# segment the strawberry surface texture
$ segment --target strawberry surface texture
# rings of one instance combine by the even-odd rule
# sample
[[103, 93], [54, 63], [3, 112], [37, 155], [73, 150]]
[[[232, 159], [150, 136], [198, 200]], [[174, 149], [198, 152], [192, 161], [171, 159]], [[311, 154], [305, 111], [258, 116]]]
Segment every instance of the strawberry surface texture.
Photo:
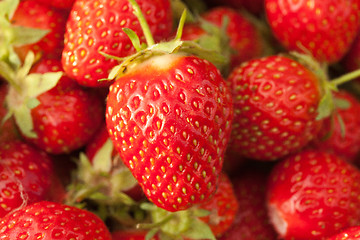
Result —
[[0, 240], [269, 240], [360, 240], [360, 0], [29, 0], [0, 0]]

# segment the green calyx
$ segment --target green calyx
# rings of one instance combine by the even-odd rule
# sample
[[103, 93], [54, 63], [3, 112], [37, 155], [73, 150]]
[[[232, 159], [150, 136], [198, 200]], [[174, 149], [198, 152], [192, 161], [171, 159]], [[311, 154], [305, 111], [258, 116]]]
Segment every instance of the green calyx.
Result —
[[186, 21], [187, 10], [185, 9], [180, 19], [175, 38], [167, 42], [154, 43], [155, 42], [149, 27], [138, 5], [135, 0], [129, 0], [134, 10], [134, 14], [138, 19], [142, 28], [146, 40], [146, 44], [140, 44], [139, 38], [133, 30], [125, 28], [124, 31], [128, 36], [137, 52], [130, 56], [123, 58], [119, 58], [102, 53], [105, 57], [116, 59], [121, 62], [121, 64], [113, 68], [109, 75], [108, 79], [112, 80], [120, 77], [128, 72], [140, 63], [145, 61], [153, 56], [177, 53], [196, 55], [201, 58], [203, 58], [217, 65], [223, 64], [227, 60], [224, 56], [213, 50], [206, 49], [199, 44], [192, 41], [185, 41], [181, 40], [183, 28]]
[[199, 209], [195, 207], [182, 211], [174, 212], [170, 212], [160, 208], [151, 203], [142, 203], [141, 208], [150, 214], [151, 219], [151, 223], [138, 224], [137, 228], [141, 229], [145, 229], [149, 230], [146, 239], [151, 239], [157, 233], [160, 239], [161, 240], [167, 240], [196, 239], [203, 239], [216, 240], [216, 239], [209, 226], [204, 222], [200, 220], [200, 217], [208, 216], [209, 212], [205, 210]]
[[14, 50], [14, 47], [19, 47], [21, 46], [38, 42], [41, 39], [49, 32], [48, 30], [32, 28], [20, 26], [15, 26], [11, 23], [11, 19], [17, 8], [20, 0], [4, 0], [0, 2], [0, 60], [6, 62], [12, 66], [19, 67], [21, 62]]
[[13, 116], [17, 125], [22, 133], [29, 138], [36, 138], [37, 136], [34, 130], [33, 121], [31, 115], [31, 109], [37, 107], [40, 103], [37, 97], [41, 94], [55, 87], [63, 73], [61, 72], [51, 72], [43, 74], [33, 73], [29, 73], [35, 61], [35, 55], [31, 52], [29, 52], [25, 60], [23, 65], [15, 69], [8, 63], [4, 61], [0, 61], [0, 76], [4, 78], [8, 82], [10, 86], [8, 94], [5, 100], [8, 111], [7, 115], [4, 117], [3, 122]]

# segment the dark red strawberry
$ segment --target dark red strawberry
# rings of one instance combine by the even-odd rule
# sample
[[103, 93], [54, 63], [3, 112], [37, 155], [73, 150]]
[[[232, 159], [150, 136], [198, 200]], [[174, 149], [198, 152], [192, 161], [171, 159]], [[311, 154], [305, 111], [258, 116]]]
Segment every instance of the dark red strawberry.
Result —
[[111, 240], [111, 234], [102, 220], [97, 216], [89, 211], [70, 206], [52, 202], [43, 201], [25, 207], [11, 213], [1, 219], [0, 226], [0, 239], [41, 239], [45, 240], [62, 239], [68, 239]]
[[339, 61], [349, 49], [358, 32], [360, 24], [360, 20], [359, 2], [356, 0], [338, 0], [306, 1], [293, 1], [271, 0], [265, 0], [266, 15], [274, 34], [285, 47], [289, 50], [294, 50], [309, 53], [315, 57], [318, 61], [332, 63]]
[[[28, 141], [46, 151], [53, 154], [68, 153], [86, 145], [104, 120], [104, 104], [98, 95], [90, 90], [80, 87], [76, 82], [64, 74], [55, 87], [37, 96], [39, 103], [35, 108], [31, 109], [31, 118], [33, 122], [33, 127], [32, 131], [35, 135], [29, 135], [26, 131], [21, 131]], [[62, 70], [60, 60], [42, 59], [32, 70], [30, 74], [43, 74], [57, 72]]]
[[333, 154], [312, 150], [308, 150], [297, 154], [287, 158], [278, 163], [272, 171], [269, 180], [267, 191], [267, 204], [269, 211], [271, 221], [276, 230], [281, 238], [286, 240], [307, 239], [326, 239], [331, 236], [348, 227], [360, 224], [359, 198], [360, 192], [360, 174], [359, 170], [347, 162]]
[[270, 56], [259, 59], [255, 59], [247, 62], [233, 70], [228, 79], [231, 85], [232, 93], [234, 101], [234, 121], [232, 133], [231, 150], [236, 152], [245, 157], [260, 160], [275, 160], [299, 150], [305, 146], [316, 136], [320, 129], [322, 121], [316, 119], [318, 115], [317, 109], [322, 96], [319, 81], [316, 75], [296, 61], [284, 56]]
[[[112, 233], [112, 239], [115, 240], [144, 240], [148, 232], [147, 231], [137, 230], [119, 230]], [[160, 239], [156, 236], [153, 237], [147, 240], [156, 240]]]
[[[145, 38], [142, 31], [139, 23], [128, 0], [120, 0], [116, 1], [108, 0], [77, 0], [74, 4], [67, 23], [65, 38], [65, 45], [62, 57], [62, 61], [65, 72], [71, 77], [75, 79], [82, 85], [94, 87], [99, 86], [106, 86], [111, 85], [109, 81], [98, 82], [99, 79], [107, 78], [110, 70], [119, 63], [117, 60], [107, 58], [101, 55], [100, 52], [119, 57], [126, 57], [136, 52], [130, 40], [123, 30], [123, 28], [130, 28], [138, 34], [141, 42], [145, 42]], [[145, 15], [147, 21], [156, 40], [160, 40], [168, 37], [172, 29], [172, 14], [169, 0], [139, 0], [137, 1]]]
[[[344, 58], [343, 61], [344, 66], [345, 70], [349, 72], [354, 71], [360, 68], [360, 36], [358, 35], [347, 54]], [[358, 80], [359, 81], [360, 83], [360, 80]]]
[[360, 226], [356, 226], [354, 227], [350, 227], [333, 236], [332, 236], [326, 240], [358, 240], [360, 237]]
[[238, 210], [231, 228], [219, 239], [222, 240], [253, 240], [257, 239], [268, 240], [273, 240], [277, 239], [277, 235], [271, 224], [267, 213], [266, 200], [266, 188], [269, 170], [273, 167], [266, 164], [253, 163], [243, 166], [238, 172], [238, 174], [232, 178], [232, 182], [234, 190], [238, 203]]
[[334, 153], [348, 161], [354, 162], [360, 154], [360, 120], [359, 116], [360, 108], [360, 101], [347, 91], [334, 92], [336, 108], [332, 116], [325, 120], [321, 131], [316, 139], [314, 147], [318, 149]]
[[0, 182], [1, 194], [0, 203], [1, 201], [0, 216], [2, 217], [9, 212], [35, 202], [49, 199], [49, 192], [52, 186], [52, 180], [56, 178], [53, 169], [52, 162], [49, 156], [45, 153], [36, 149], [24, 142], [17, 140], [15, 141], [5, 142], [0, 145], [0, 173], [1, 177]]
[[60, 58], [63, 47], [63, 42], [67, 15], [62, 12], [42, 4], [35, 0], [25, 0], [20, 2], [14, 14], [11, 19], [11, 23], [15, 26], [21, 26], [49, 30], [49, 33], [43, 38], [40, 41], [33, 44], [16, 47], [15, 49], [21, 59], [24, 60], [29, 50], [30, 50], [37, 54], [41, 53], [49, 57], [56, 58]]
[[211, 7], [215, 5], [216, 6], [227, 6], [236, 9], [244, 10], [244, 9], [252, 13], [252, 14], [261, 15], [264, 11], [264, 0], [254, 0], [250, 1], [244, 0], [206, 0], [207, 4], [209, 2]]
[[197, 207], [206, 210], [210, 212], [207, 216], [201, 218], [201, 220], [208, 224], [211, 229], [213, 233], [216, 237], [220, 237], [222, 235], [231, 227], [233, 223], [239, 207], [238, 204], [238, 200], [235, 195], [234, 191], [233, 186], [229, 178], [226, 174], [222, 173], [220, 176], [219, 183], [216, 191], [214, 195], [211, 200]]
[[50, 6], [62, 9], [69, 10], [71, 9], [73, 4], [74, 4], [75, 0], [54, 0], [50, 1], [46, 0], [37, 0], [35, 1], [39, 2], [43, 4], [46, 4]]
[[208, 61], [192, 56], [186, 56], [179, 54], [171, 54], [152, 58], [121, 77], [110, 87], [107, 104], [106, 117], [108, 129], [112, 140], [122, 159], [129, 168], [142, 187], [147, 197], [157, 205], [169, 211], [183, 210], [197, 203], [203, 202], [214, 193], [218, 182], [217, 177], [221, 171], [224, 154], [231, 128], [232, 112], [232, 99], [225, 83], [218, 70]]

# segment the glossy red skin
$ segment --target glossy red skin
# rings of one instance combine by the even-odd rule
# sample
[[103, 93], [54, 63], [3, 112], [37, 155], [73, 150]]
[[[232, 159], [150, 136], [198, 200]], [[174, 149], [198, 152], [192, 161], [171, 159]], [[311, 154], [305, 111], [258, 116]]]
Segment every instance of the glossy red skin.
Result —
[[0, 235], [0, 239], [23, 239], [20, 237], [27, 237], [27, 239], [39, 239], [41, 235], [41, 240], [68, 239], [84, 239], [111, 240], [111, 235], [104, 223], [99, 217], [89, 211], [57, 203], [43, 201], [28, 206], [15, 211], [1, 219], [0, 226], [1, 226]]
[[[354, 41], [350, 49], [347, 54], [344, 58], [343, 61], [343, 65], [348, 72], [354, 71], [360, 68], [360, 36], [358, 35], [356, 39]], [[356, 81], [360, 82], [360, 78], [356, 78], [359, 79]]]
[[231, 56], [230, 64], [232, 69], [238, 65], [243, 62], [261, 56], [263, 52], [263, 46], [261, 37], [256, 27], [239, 12], [231, 8], [225, 7], [218, 7], [209, 10], [201, 15], [204, 19], [220, 27], [222, 26], [224, 17], [228, 17], [229, 21], [226, 31], [230, 41], [229, 43], [234, 52]]
[[333, 63], [339, 61], [349, 49], [357, 34], [360, 24], [360, 20], [359, 2], [356, 0], [334, 0], [312, 1], [308, 5], [308, 1], [293, 1], [271, 0], [265, 0], [265, 9], [268, 21], [274, 34], [281, 43], [289, 50], [294, 50], [302, 52], [304, 49], [318, 60], [322, 62]]
[[263, 13], [264, 11], [264, 0], [251, 0], [253, 1], [245, 0], [206, 0], [207, 4], [209, 2], [212, 4], [209, 6], [214, 6], [212, 5], [219, 6], [227, 6], [236, 9], [244, 9], [252, 13], [252, 14], [259, 15]]
[[[132, 44], [129, 38], [122, 29], [125, 28], [130, 28], [135, 31], [140, 38], [143, 44], [145, 41], [142, 29], [136, 17], [132, 12], [132, 8], [127, 0], [120, 0], [116, 1], [108, 0], [79, 0], [75, 2], [67, 23], [65, 37], [65, 45], [62, 56], [62, 61], [65, 72], [80, 84], [86, 86], [94, 87], [109, 86], [111, 81], [99, 81], [97, 80], [107, 78], [110, 70], [119, 63], [113, 59], [107, 59], [100, 54], [99, 51], [118, 57], [125, 57], [135, 53], [135, 49]], [[150, 12], [144, 16], [150, 27], [152, 33], [156, 41], [164, 39], [170, 35], [172, 28], [172, 14], [169, 0], [139, 0], [138, 3], [144, 13]], [[106, 33], [106, 37], [101, 35]]]
[[[34, 130], [38, 138], [26, 138], [29, 142], [46, 151], [53, 154], [58, 154], [69, 153], [84, 146], [89, 142], [93, 135], [104, 121], [104, 104], [100, 97], [94, 92], [88, 89], [83, 88], [64, 74], [55, 87], [37, 97], [40, 102], [38, 106], [32, 109], [31, 113], [34, 125]], [[31, 71], [35, 73], [57, 72], [62, 70], [60, 60], [51, 59], [44, 59]]]
[[50, 6], [62, 9], [69, 10], [73, 7], [72, 6], [76, 0], [54, 0], [50, 1], [46, 0], [37, 0], [37, 2], [39, 2], [43, 4], [46, 4]]
[[354, 227], [350, 227], [331, 237], [326, 240], [356, 240], [360, 239], [360, 226], [356, 226]]
[[232, 93], [234, 101], [234, 117], [232, 135], [230, 146], [232, 150], [247, 158], [265, 161], [276, 160], [289, 154], [298, 151], [309, 143], [316, 135], [319, 131], [322, 124], [321, 120], [316, 120], [318, 103], [321, 97], [319, 85], [318, 81], [315, 75], [303, 66], [291, 59], [283, 56], [271, 56], [252, 60], [234, 69], [228, 78], [231, 85]]
[[268, 166], [264, 166], [264, 170], [259, 168], [262, 164], [256, 163], [256, 166], [250, 165], [245, 165], [239, 170], [237, 175], [232, 178], [232, 184], [238, 203], [238, 209], [232, 227], [218, 240], [255, 240], [259, 239], [266, 240], [277, 240], [277, 235], [273, 228], [267, 215], [266, 200], [266, 187], [269, 170], [267, 170]]
[[[325, 239], [337, 233], [341, 230], [348, 227], [360, 224], [359, 204], [358, 197], [360, 193], [360, 173], [357, 168], [335, 155], [329, 153], [313, 150], [308, 150], [285, 159], [278, 163], [272, 171], [269, 180], [267, 191], [267, 202], [271, 219], [281, 238], [286, 240], [309, 239]], [[278, 229], [280, 218], [288, 224], [283, 230]]]
[[25, 0], [20, 2], [16, 11], [11, 19], [12, 24], [21, 26], [51, 30], [48, 34], [38, 42], [33, 44], [32, 44], [14, 48], [21, 59], [25, 59], [26, 54], [30, 50], [36, 53], [41, 53], [51, 58], [60, 58], [62, 53], [66, 20], [67, 16], [62, 12], [42, 4], [35, 0]]
[[[327, 151], [335, 154], [341, 157], [350, 162], [355, 162], [360, 152], [360, 120], [359, 116], [360, 110], [360, 101], [348, 92], [343, 90], [338, 92], [334, 92], [333, 94], [335, 98], [344, 100], [349, 103], [349, 108], [344, 109], [338, 108], [336, 110], [333, 117], [327, 118], [324, 122], [322, 129], [316, 139], [314, 147], [317, 149]], [[341, 118], [344, 124], [344, 133], [342, 133], [342, 128], [339, 121], [338, 116]]]
[[208, 224], [212, 231], [215, 236], [219, 237], [225, 233], [229, 229], [233, 223], [239, 207], [238, 204], [238, 200], [235, 195], [232, 183], [229, 178], [226, 174], [222, 173], [220, 177], [217, 189], [214, 195], [211, 200], [199, 206], [198, 208], [207, 210], [211, 213], [205, 217], [202, 217], [201, 220]]
[[223, 163], [224, 152], [227, 145], [231, 128], [232, 114], [232, 99], [225, 82], [214, 65], [207, 61], [196, 57], [179, 55], [174, 54], [152, 59], [144, 63], [136, 69], [117, 80], [110, 88], [107, 104], [106, 115], [107, 126], [112, 140], [122, 159], [129, 168], [142, 187], [147, 197], [158, 206], [169, 211], [183, 210], [206, 201], [215, 191]]
[[[112, 233], [112, 240], [144, 240], [146, 236], [147, 232], [146, 231], [132, 230], [120, 230]], [[148, 240], [157, 240], [160, 239], [156, 236]]]
[[17, 140], [15, 141], [5, 142], [0, 145], [0, 173], [1, 177], [0, 184], [1, 192], [0, 203], [2, 207], [0, 209], [0, 217], [2, 217], [13, 210], [38, 201], [46, 200], [50, 197], [49, 192], [52, 186], [53, 166], [50, 157], [45, 153], [37, 149], [22, 141]]

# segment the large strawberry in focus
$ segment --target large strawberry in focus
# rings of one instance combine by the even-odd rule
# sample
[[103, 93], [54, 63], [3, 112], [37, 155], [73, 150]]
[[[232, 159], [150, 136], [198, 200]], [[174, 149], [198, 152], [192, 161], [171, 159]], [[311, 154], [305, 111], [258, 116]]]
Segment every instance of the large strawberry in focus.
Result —
[[2, 218], [0, 224], [0, 239], [40, 239], [44, 240], [63, 239], [76, 239], [99, 240], [111, 240], [111, 234], [102, 220], [97, 216], [91, 212], [71, 206], [47, 201], [43, 201], [25, 207], [11, 213]]
[[360, 173], [357, 168], [333, 154], [314, 150], [309, 150], [291, 156], [278, 163], [272, 171], [270, 175], [267, 191], [267, 204], [269, 211], [271, 221], [280, 237], [286, 240], [315, 239], [326, 239], [331, 236], [348, 227], [360, 224], [359, 198], [360, 192]]
[[289, 50], [294, 50], [309, 53], [321, 62], [333, 63], [338, 61], [346, 54], [355, 38], [359, 29], [360, 23], [360, 3], [356, 0], [334, 0], [310, 1], [294, 1], [290, 0], [286, 1], [278, 0], [265, 0], [266, 15], [270, 26], [274, 34], [281, 43]]
[[229, 83], [231, 86], [234, 103], [234, 117], [232, 135], [230, 149], [247, 158], [262, 160], [275, 160], [294, 152], [298, 151], [309, 143], [316, 135], [319, 131], [322, 124], [322, 120], [317, 120], [319, 103], [322, 96], [322, 90], [317, 76], [297, 61], [285, 56], [270, 56], [262, 58], [251, 60], [234, 69], [228, 78]]
[[[65, 37], [65, 45], [62, 56], [62, 61], [65, 72], [71, 77], [75, 79], [79, 84], [94, 87], [106, 86], [110, 85], [110, 81], [97, 81], [100, 79], [107, 78], [110, 70], [119, 63], [116, 59], [103, 56], [102, 53], [119, 57], [125, 57], [135, 53], [135, 49], [128, 37], [122, 29], [129, 28], [136, 32], [139, 37], [141, 42], [146, 42], [140, 25], [128, 0], [120, 0], [116, 1], [108, 0], [77, 0], [74, 4], [67, 22]], [[145, 17], [156, 40], [158, 41], [168, 37], [172, 29], [172, 14], [169, 0], [138, 0], [141, 10], [145, 13]]]
[[350, 227], [343, 230], [339, 233], [334, 235], [327, 239], [328, 240], [358, 240], [360, 237], [360, 226], [353, 226], [355, 227]]

